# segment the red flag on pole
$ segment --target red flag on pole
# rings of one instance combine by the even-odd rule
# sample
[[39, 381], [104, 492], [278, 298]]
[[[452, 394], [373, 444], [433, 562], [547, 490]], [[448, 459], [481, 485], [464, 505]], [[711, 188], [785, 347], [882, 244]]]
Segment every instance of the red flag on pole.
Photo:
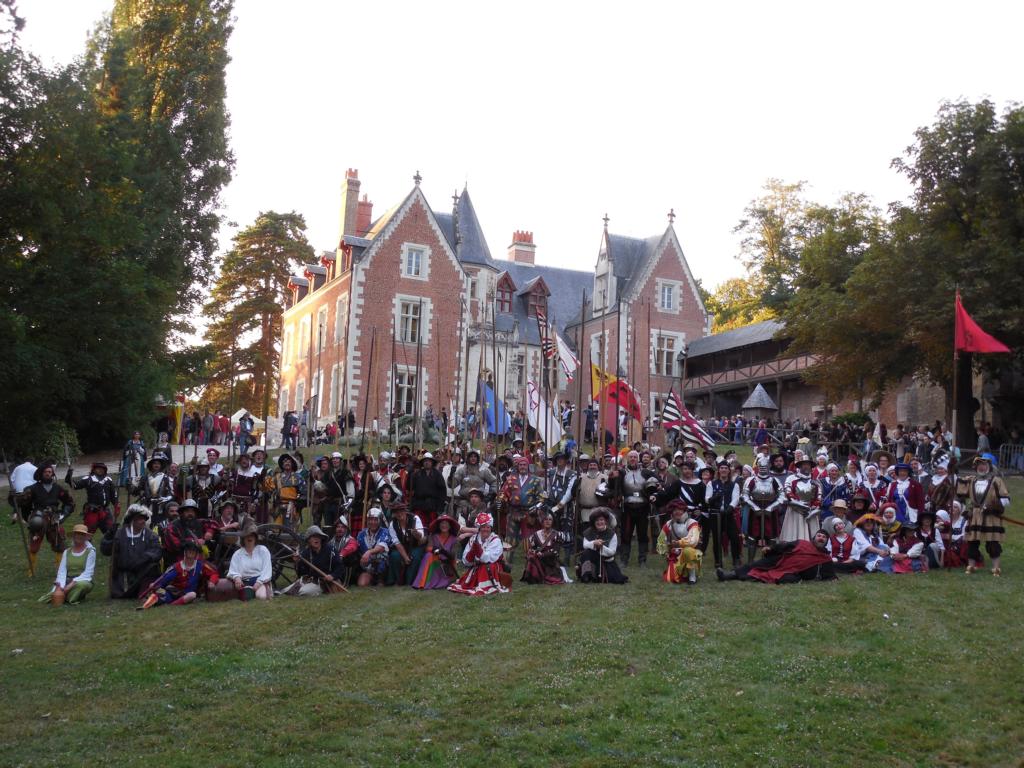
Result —
[[1007, 346], [984, 331], [980, 327], [970, 316], [964, 308], [957, 290], [955, 306], [955, 347], [957, 351], [987, 353], [1010, 353], [1011, 351]]

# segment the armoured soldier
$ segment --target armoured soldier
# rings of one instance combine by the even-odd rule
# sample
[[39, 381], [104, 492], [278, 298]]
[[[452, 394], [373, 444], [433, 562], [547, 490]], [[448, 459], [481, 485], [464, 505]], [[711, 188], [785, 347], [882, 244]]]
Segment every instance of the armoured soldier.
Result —
[[750, 510], [747, 535], [759, 547], [767, 546], [768, 541], [776, 537], [779, 530], [778, 519], [779, 511], [785, 503], [785, 488], [783, 482], [771, 475], [768, 457], [758, 455], [755, 476], [748, 479], [743, 486], [743, 500]]
[[480, 454], [475, 450], [471, 450], [466, 456], [466, 462], [458, 466], [454, 472], [450, 481], [454, 487], [459, 489], [457, 500], [459, 514], [466, 516], [467, 520], [471, 519], [466, 512], [469, 506], [469, 494], [475, 490], [481, 491], [485, 496], [488, 492], [496, 490], [498, 483], [498, 479], [489, 467], [480, 465]]
[[568, 568], [575, 537], [575, 506], [574, 499], [579, 477], [568, 465], [568, 458], [565, 453], [557, 452], [554, 456], [555, 466], [547, 471], [547, 489], [548, 499], [552, 502], [551, 509], [557, 528], [566, 535], [566, 544], [563, 549], [563, 564]]
[[90, 535], [99, 529], [105, 534], [114, 528], [116, 518], [121, 513], [117, 497], [117, 489], [112, 479], [107, 473], [107, 465], [102, 462], [93, 462], [89, 476], [73, 479], [72, 469], [69, 465], [64, 481], [73, 489], [86, 489], [86, 500], [83, 510], [83, 521], [89, 530]]
[[164, 509], [167, 502], [173, 499], [173, 491], [172, 480], [165, 470], [169, 462], [166, 456], [161, 453], [154, 453], [146, 464], [147, 474], [146, 478], [140, 478], [140, 485], [138, 490], [141, 502], [149, 507], [151, 515], [151, 523], [158, 525], [165, 519]]
[[65, 532], [61, 523], [74, 510], [74, 503], [67, 491], [55, 481], [54, 468], [51, 464], [45, 464], [36, 470], [33, 476], [36, 482], [28, 487], [23, 493], [28, 496], [30, 511], [28, 519], [28, 526], [31, 536], [29, 551], [30, 573], [34, 572], [39, 550], [44, 539], [49, 542], [55, 557], [55, 565], [59, 566], [65, 543]]
[[211, 504], [211, 500], [216, 492], [219, 484], [217, 476], [211, 474], [209, 462], [205, 458], [196, 464], [196, 470], [190, 478], [187, 497], [196, 501], [199, 509], [199, 518], [211, 518], [214, 514], [214, 510]]
[[643, 565], [646, 561], [648, 550], [648, 520], [649, 508], [648, 493], [645, 488], [648, 473], [643, 470], [639, 461], [639, 454], [635, 451], [630, 451], [627, 455], [627, 463], [621, 478], [623, 503], [623, 511], [621, 561], [623, 565], [628, 565], [630, 555], [632, 535], [636, 532], [638, 543], [638, 564]]
[[783, 541], [810, 540], [819, 528], [820, 484], [809, 476], [814, 463], [808, 456], [798, 460], [797, 471], [787, 481], [787, 492], [788, 504], [781, 531], [781, 537]]

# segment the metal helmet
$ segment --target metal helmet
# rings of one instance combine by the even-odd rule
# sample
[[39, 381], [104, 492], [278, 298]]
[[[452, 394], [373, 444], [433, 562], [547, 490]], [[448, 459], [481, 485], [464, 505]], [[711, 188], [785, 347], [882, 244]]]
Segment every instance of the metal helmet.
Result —
[[759, 477], [766, 478], [770, 475], [770, 461], [768, 457], [761, 455], [757, 457], [756, 464], [756, 472]]
[[30, 532], [34, 534], [41, 534], [45, 528], [45, 520], [42, 512], [35, 511], [28, 517], [27, 526]]
[[612, 495], [611, 491], [608, 487], [607, 483], [601, 481], [595, 490], [595, 496], [600, 499], [609, 499]]

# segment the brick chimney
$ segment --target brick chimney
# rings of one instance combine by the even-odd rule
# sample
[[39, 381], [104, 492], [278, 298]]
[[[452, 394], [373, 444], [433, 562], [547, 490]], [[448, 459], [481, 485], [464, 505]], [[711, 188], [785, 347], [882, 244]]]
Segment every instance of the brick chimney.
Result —
[[350, 168], [346, 171], [345, 182], [342, 188], [341, 227], [341, 234], [339, 242], [344, 235], [357, 235], [357, 221], [360, 183], [357, 169]]
[[529, 264], [533, 265], [535, 261], [536, 246], [533, 239], [533, 233], [525, 231], [514, 231], [512, 243], [509, 247], [508, 252], [508, 260], [519, 263]]
[[355, 234], [362, 237], [369, 231], [372, 221], [372, 213], [373, 203], [369, 201], [367, 195], [363, 194], [362, 199], [358, 201], [356, 221], [356, 229]]

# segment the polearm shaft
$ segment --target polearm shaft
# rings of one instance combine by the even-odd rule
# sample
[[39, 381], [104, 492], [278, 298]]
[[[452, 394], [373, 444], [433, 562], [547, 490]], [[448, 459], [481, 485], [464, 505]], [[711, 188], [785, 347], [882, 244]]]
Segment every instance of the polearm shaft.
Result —
[[[366, 430], [366, 424], [368, 413], [369, 398], [368, 392], [363, 395], [364, 399], [363, 404], [362, 430], [360, 438], [360, 442], [359, 453], [362, 454], [364, 449]], [[366, 379], [369, 384], [369, 377], [373, 370], [375, 349], [376, 329], [376, 325], [372, 329], [370, 354], [368, 370]]]
[[30, 553], [28, 539], [25, 530], [25, 522], [17, 505], [11, 480], [10, 470], [7, 460], [5, 450], [0, 446], [0, 456], [3, 460], [8, 485], [11, 498], [14, 515], [17, 521], [26, 556], [28, 563], [29, 575], [34, 578], [35, 572]]

